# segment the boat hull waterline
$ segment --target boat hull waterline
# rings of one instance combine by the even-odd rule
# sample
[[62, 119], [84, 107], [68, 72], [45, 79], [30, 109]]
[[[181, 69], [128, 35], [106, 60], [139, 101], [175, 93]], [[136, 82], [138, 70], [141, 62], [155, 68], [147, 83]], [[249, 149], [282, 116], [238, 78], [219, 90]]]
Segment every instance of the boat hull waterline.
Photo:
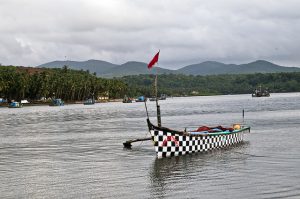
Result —
[[159, 158], [183, 155], [193, 153], [200, 152], [204, 152], [216, 149], [224, 148], [242, 142], [245, 134], [250, 132], [250, 127], [242, 127], [241, 129], [230, 132], [226, 131], [222, 132], [207, 134], [193, 135], [186, 132], [179, 132], [169, 131], [165, 129], [158, 127], [152, 126], [150, 130], [151, 138], [153, 142], [157, 157]]

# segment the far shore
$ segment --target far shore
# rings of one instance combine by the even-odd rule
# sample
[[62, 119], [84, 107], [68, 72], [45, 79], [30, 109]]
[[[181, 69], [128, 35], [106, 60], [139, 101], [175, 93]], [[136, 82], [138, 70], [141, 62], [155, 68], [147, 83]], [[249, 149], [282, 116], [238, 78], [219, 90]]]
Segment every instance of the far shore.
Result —
[[[51, 102], [49, 101], [31, 101], [28, 103], [23, 103], [23, 106], [49, 106]], [[123, 99], [111, 99], [109, 100], [96, 100], [95, 103], [100, 103], [117, 102], [122, 102]], [[85, 102], [83, 101], [64, 101], [64, 105], [78, 104], [82, 104]], [[0, 105], [0, 107], [8, 107], [9, 103], [5, 102], [1, 102]]]

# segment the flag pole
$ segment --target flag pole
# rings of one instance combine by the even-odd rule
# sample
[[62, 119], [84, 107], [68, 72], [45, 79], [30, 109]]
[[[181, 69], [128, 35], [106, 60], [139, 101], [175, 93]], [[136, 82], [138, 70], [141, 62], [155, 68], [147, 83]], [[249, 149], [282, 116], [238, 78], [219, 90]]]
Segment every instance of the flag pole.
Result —
[[[161, 127], [161, 118], [160, 109], [160, 105], [158, 103], [158, 92], [157, 85], [158, 73], [158, 69], [156, 66], [156, 70], [155, 83], [155, 91], [156, 99], [157, 115], [157, 119], [158, 127]], [[158, 66], [158, 63], [157, 64]]]
[[[157, 110], [157, 122], [159, 127], [161, 127], [161, 120], [160, 107], [158, 103], [158, 96], [157, 85], [158, 73], [158, 69], [156, 66], [156, 72], [154, 85], [155, 89], [156, 104]], [[158, 61], [160, 50], [159, 51], [153, 58], [149, 63], [148, 65], [148, 69], [151, 69], [156, 63], [158, 66]]]

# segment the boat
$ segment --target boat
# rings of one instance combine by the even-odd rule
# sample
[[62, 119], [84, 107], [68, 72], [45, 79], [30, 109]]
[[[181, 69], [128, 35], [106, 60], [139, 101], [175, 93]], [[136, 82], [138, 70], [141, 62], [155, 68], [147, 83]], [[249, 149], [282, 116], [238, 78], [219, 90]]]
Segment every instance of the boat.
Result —
[[165, 94], [161, 94], [161, 97], [160, 95], [159, 100], [166, 100], [166, 95]]
[[156, 98], [155, 97], [151, 97], [150, 99], [149, 97], [149, 101], [156, 101]]
[[[160, 107], [158, 103], [158, 99], [156, 96], [157, 120], [157, 125], [155, 125], [150, 121], [146, 103], [145, 101], [145, 105], [147, 116], [147, 122], [148, 128], [151, 138], [146, 139], [140, 139], [130, 140], [123, 143], [124, 147], [129, 148], [131, 147], [131, 143], [134, 142], [148, 140], [152, 140], [156, 154], [157, 158], [162, 158], [166, 157], [177, 156], [199, 152], [204, 152], [227, 147], [237, 144], [243, 141], [244, 134], [250, 132], [250, 126], [244, 125], [244, 121], [240, 124], [238, 123], [228, 127], [224, 127], [220, 125], [211, 127], [206, 126], [202, 126], [189, 130], [186, 128], [182, 128], [185, 130], [176, 130], [162, 126], [161, 122]], [[156, 73], [155, 82], [155, 91], [157, 97], [157, 75]], [[153, 59], [148, 66], [153, 63]], [[243, 119], [244, 117], [244, 109], [243, 111]]]
[[20, 101], [22, 102], [20, 103], [25, 104], [30, 104], [30, 102], [26, 99]]
[[0, 103], [7, 103], [7, 100], [3, 98], [0, 98]]
[[50, 106], [64, 106], [64, 101], [59, 98], [55, 98], [57, 99], [53, 99], [50, 104]]
[[134, 101], [139, 102], [143, 102], [147, 101], [147, 98], [143, 97], [145, 96], [141, 96], [139, 97]]
[[270, 97], [270, 93], [269, 93], [268, 89], [262, 89], [262, 88], [260, 85], [258, 89], [257, 87], [252, 94], [252, 97]]
[[134, 101], [130, 98], [126, 96], [128, 95], [125, 95], [122, 102], [125, 103], [131, 103]]
[[8, 107], [11, 108], [22, 108], [23, 106], [23, 104], [18, 102], [13, 102], [9, 103]]
[[197, 129], [190, 131], [183, 130], [183, 131], [174, 130], [169, 128], [156, 126], [150, 122], [149, 117], [147, 120], [148, 127], [157, 157], [158, 158], [177, 156], [193, 153], [200, 152], [204, 152], [216, 149], [224, 148], [238, 143], [243, 142], [244, 134], [250, 132], [250, 127], [240, 124], [236, 124], [232, 127], [225, 127], [221, 126], [211, 127], [202, 126]]
[[[161, 94], [161, 96], [157, 99], [160, 100], [166, 100], [166, 95], [165, 94]], [[151, 97], [150, 99], [149, 97], [149, 101], [156, 101], [156, 97]]]
[[88, 98], [90, 99], [86, 99], [83, 104], [86, 105], [91, 105], [95, 104], [95, 103], [94, 99]]

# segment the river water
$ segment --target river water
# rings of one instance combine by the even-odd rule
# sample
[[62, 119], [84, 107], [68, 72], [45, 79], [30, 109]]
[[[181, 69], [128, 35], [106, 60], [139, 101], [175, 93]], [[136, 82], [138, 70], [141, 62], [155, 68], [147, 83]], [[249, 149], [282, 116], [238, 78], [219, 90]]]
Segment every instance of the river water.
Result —
[[[148, 137], [144, 103], [125, 104], [116, 102], [112, 103], [102, 103], [90, 106], [78, 105], [67, 105], [63, 107], [50, 107], [46, 106], [26, 107], [19, 109], [0, 108], [0, 198], [217, 198], [300, 198], [300, 93], [273, 94], [267, 98], [253, 98], [249, 95], [237, 95], [198, 97], [170, 98], [164, 101], [160, 101], [163, 126], [180, 130], [190, 126], [224, 124], [231, 124], [243, 121], [241, 110], [245, 110], [244, 122], [251, 126], [251, 133], [245, 136], [245, 142], [233, 147], [202, 154], [202, 153], [162, 159], [157, 159], [151, 141], [146, 141], [139, 143], [134, 143], [131, 150], [124, 149], [122, 143], [128, 139]], [[155, 102], [148, 102], [150, 119], [155, 123]]]

